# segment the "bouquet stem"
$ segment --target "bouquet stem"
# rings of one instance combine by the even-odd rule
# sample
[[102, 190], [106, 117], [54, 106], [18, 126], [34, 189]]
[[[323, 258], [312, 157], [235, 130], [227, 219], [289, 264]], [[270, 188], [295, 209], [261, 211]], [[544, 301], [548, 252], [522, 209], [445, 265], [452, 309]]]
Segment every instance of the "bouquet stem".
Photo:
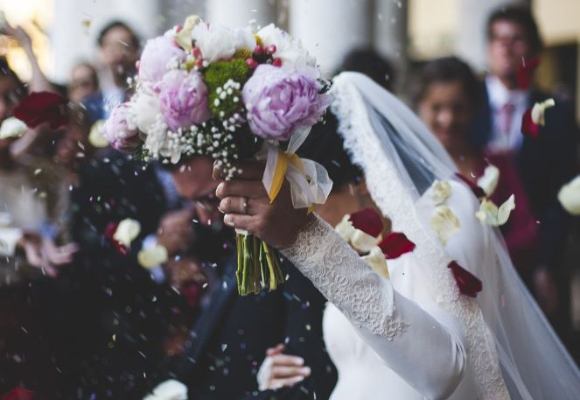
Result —
[[258, 294], [262, 289], [271, 290], [275, 290], [279, 284], [283, 283], [284, 279], [278, 259], [277, 252], [260, 239], [244, 232], [237, 232], [236, 237], [238, 256], [238, 266], [236, 274], [238, 286], [238, 293], [243, 296], [250, 294]]

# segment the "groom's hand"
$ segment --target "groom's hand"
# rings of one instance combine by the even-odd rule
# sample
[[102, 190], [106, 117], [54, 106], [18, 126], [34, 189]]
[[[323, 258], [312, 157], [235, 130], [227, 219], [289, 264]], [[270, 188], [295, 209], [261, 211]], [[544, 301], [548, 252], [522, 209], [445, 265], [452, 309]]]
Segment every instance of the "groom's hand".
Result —
[[294, 209], [291, 198], [289, 185], [285, 180], [276, 199], [271, 203], [262, 181], [264, 170], [264, 164], [256, 161], [246, 161], [238, 164], [242, 172], [229, 181], [222, 181], [216, 190], [216, 194], [221, 200], [219, 209], [225, 214], [224, 223], [235, 228], [248, 231], [265, 241], [272, 246], [278, 248], [288, 247], [294, 243], [300, 230], [306, 225], [310, 218], [306, 209]]

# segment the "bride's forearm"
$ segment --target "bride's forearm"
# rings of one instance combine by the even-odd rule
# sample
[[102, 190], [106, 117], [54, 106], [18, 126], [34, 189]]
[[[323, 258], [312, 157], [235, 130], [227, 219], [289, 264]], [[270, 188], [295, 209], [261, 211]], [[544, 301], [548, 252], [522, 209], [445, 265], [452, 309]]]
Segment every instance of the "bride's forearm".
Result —
[[372, 270], [328, 224], [316, 218], [303, 229], [294, 245], [288, 248], [282, 249], [282, 253], [309, 279], [327, 299], [331, 302], [355, 325], [365, 340], [394, 371], [418, 391], [429, 398], [445, 398], [452, 393], [460, 381], [466, 362], [465, 346], [459, 329], [452, 330], [436, 312], [428, 313], [417, 304], [394, 291], [391, 282], [382, 278]]

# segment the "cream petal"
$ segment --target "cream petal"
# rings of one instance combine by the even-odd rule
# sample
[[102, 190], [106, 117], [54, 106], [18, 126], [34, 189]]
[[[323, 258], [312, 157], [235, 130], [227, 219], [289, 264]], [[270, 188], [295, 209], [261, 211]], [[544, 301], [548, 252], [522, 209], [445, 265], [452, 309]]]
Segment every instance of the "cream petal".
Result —
[[141, 229], [141, 224], [137, 221], [129, 218], [121, 221], [118, 226], [113, 236], [114, 239], [127, 247], [130, 247], [131, 243], [139, 234]]
[[439, 205], [444, 203], [450, 196], [452, 191], [451, 186], [448, 181], [442, 181], [436, 180], [431, 187], [432, 191], [432, 197], [435, 205]]
[[388, 279], [390, 278], [387, 261], [385, 256], [382, 251], [379, 247], [375, 246], [370, 251], [368, 255], [362, 257], [362, 259], [368, 263], [377, 273], [384, 277]]
[[532, 121], [537, 125], [545, 126], [545, 113], [546, 109], [550, 108], [555, 106], [555, 102], [554, 99], [548, 99], [542, 102], [535, 103], [532, 109], [531, 114]]
[[165, 247], [158, 244], [148, 249], [142, 249], [138, 254], [137, 258], [140, 265], [145, 268], [149, 269], [162, 264], [168, 260], [168, 253]]
[[558, 197], [559, 200], [564, 209], [571, 214], [576, 216], [580, 215], [580, 176], [578, 176], [567, 184], [562, 187], [559, 192]]
[[92, 126], [90, 131], [88, 140], [91, 145], [96, 148], [103, 148], [108, 146], [109, 144], [107, 140], [104, 136], [102, 132], [102, 127], [106, 121], [103, 120], [99, 120]]
[[187, 393], [188, 393], [187, 386], [180, 382], [176, 380], [171, 379], [164, 382], [155, 387], [152, 394], [147, 396], [142, 400], [188, 400]]
[[459, 219], [454, 215], [450, 208], [444, 205], [437, 206], [431, 215], [430, 224], [436, 233], [439, 240], [444, 247], [447, 243], [448, 239], [452, 237], [461, 226]]
[[500, 172], [498, 168], [492, 165], [490, 165], [485, 168], [484, 174], [477, 180], [477, 186], [483, 189], [487, 196], [491, 196], [494, 192], [496, 190], [500, 175]]
[[26, 132], [28, 128], [24, 122], [14, 117], [10, 117], [3, 121], [0, 130], [0, 139], [17, 138], [22, 136]]
[[497, 227], [503, 225], [508, 221], [510, 214], [515, 208], [515, 199], [513, 194], [512, 196], [498, 208], [492, 201], [486, 199], [482, 201], [480, 208], [476, 213], [476, 217], [483, 224], [489, 225]]

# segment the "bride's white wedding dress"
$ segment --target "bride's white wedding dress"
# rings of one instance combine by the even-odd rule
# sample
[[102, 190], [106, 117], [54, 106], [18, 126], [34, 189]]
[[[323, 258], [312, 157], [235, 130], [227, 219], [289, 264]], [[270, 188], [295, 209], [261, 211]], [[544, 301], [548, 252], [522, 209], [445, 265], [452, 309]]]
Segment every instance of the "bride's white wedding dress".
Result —
[[[452, 161], [432, 135], [404, 105], [369, 79], [359, 74], [345, 73], [335, 79], [333, 90], [335, 96], [334, 111], [339, 120], [339, 130], [354, 161], [363, 169], [370, 194], [382, 213], [391, 219], [394, 232], [403, 232], [416, 246], [414, 251], [389, 262], [390, 279], [383, 278], [373, 271], [328, 224], [317, 218], [301, 231], [295, 243], [281, 252], [320, 290], [330, 303], [324, 315], [324, 332], [326, 344], [339, 372], [339, 378], [332, 400], [417, 399], [539, 400], [580, 398], [580, 373], [516, 274], [498, 231], [482, 224], [474, 217], [479, 203], [468, 187], [454, 178], [455, 168]], [[462, 226], [442, 245], [429, 221], [436, 205], [431, 192], [435, 180], [447, 180], [451, 185], [451, 195], [445, 202]], [[474, 298], [461, 294], [448, 266], [453, 260], [483, 281], [483, 290]]]

